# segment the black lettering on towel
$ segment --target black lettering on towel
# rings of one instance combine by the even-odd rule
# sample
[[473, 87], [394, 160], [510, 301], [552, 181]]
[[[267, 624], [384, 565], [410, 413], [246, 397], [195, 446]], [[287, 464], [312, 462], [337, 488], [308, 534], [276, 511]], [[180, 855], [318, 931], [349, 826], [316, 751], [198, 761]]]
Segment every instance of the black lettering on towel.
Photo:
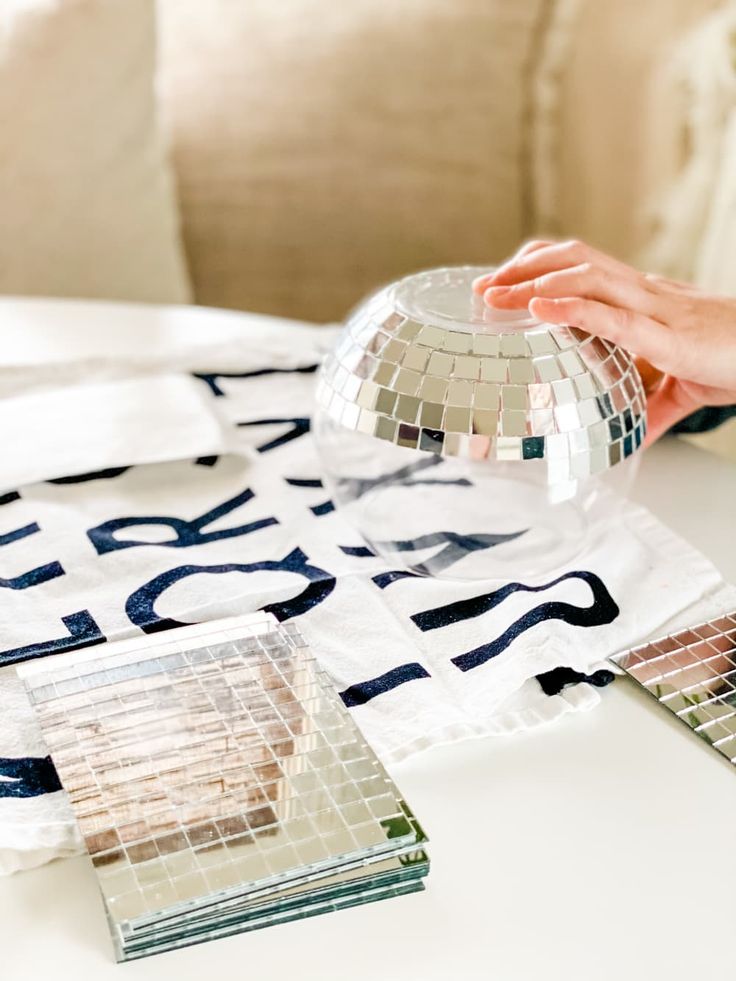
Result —
[[257, 452], [265, 453], [284, 445], [310, 432], [310, 419], [306, 417], [291, 417], [289, 418], [274, 418], [246, 421], [237, 423], [238, 427], [249, 427], [267, 425], [290, 424], [290, 428], [283, 434], [256, 447]]
[[293, 478], [285, 477], [285, 482], [290, 486], [301, 488], [322, 488], [323, 484], [322, 480], [318, 478]]
[[90, 472], [50, 479], [47, 483], [58, 485], [71, 485], [99, 480], [106, 480], [113, 479], [126, 473], [132, 467], [128, 466], [108, 468]]
[[461, 477], [439, 478], [426, 477], [422, 476], [417, 480], [417, 475], [427, 470], [441, 465], [443, 461], [441, 457], [427, 454], [424, 458], [395, 470], [383, 473], [374, 478], [359, 478], [343, 477], [340, 481], [340, 485], [344, 493], [356, 498], [382, 487], [413, 487], [423, 485], [440, 485], [469, 487], [473, 485], [469, 479]]
[[264, 368], [241, 372], [194, 373], [194, 377], [198, 378], [206, 383], [215, 397], [224, 397], [225, 393], [218, 383], [218, 379], [233, 379], [244, 380], [253, 378], [278, 374], [313, 374], [318, 370], [319, 364], [312, 364], [295, 368]]
[[0, 651], [0, 667], [38, 657], [75, 650], [99, 644], [105, 642], [106, 638], [88, 610], [82, 610], [61, 618], [68, 632], [66, 636], [51, 639], [22, 647]]
[[372, 679], [352, 685], [339, 693], [345, 705], [349, 708], [364, 704], [377, 696], [406, 683], [410, 681], [430, 677], [429, 673], [419, 662], [412, 662], [400, 666]]
[[601, 579], [590, 571], [573, 571], [545, 584], [530, 586], [517, 582], [509, 583], [495, 591], [435, 608], [414, 615], [410, 618], [421, 631], [429, 631], [479, 616], [499, 605], [511, 595], [517, 592], [540, 592], [550, 589], [564, 581], [578, 579], [586, 583], [591, 589], [593, 601], [589, 607], [580, 607], [563, 601], [551, 601], [538, 605], [519, 618], [496, 639], [451, 659], [453, 664], [464, 672], [477, 667], [501, 653], [519, 636], [537, 624], [546, 620], [557, 619], [574, 626], [591, 627], [611, 623], [619, 614], [619, 609]]
[[39, 525], [35, 522], [29, 524], [10, 532], [0, 535], [0, 547], [14, 542], [38, 533], [40, 530]]
[[65, 575], [62, 565], [57, 561], [53, 561], [44, 565], [32, 569], [15, 577], [6, 578], [0, 577], [0, 588], [6, 588], [14, 590], [24, 590]]
[[[0, 577], [0, 588], [15, 590], [25, 590], [65, 575], [65, 571], [60, 562], [53, 561], [31, 569], [14, 577]], [[40, 529], [38, 523], [33, 522], [4, 534], [0, 535], [0, 547], [8, 545], [39, 533]]]
[[62, 789], [58, 776], [50, 756], [42, 757], [24, 757], [12, 758], [0, 757], [0, 798], [28, 798], [58, 791]]
[[552, 669], [536, 676], [537, 681], [545, 694], [549, 696], [559, 695], [565, 688], [575, 686], [582, 683], [586, 683], [594, 687], [604, 687], [613, 682], [615, 676], [612, 671], [602, 668], [588, 674], [564, 666]]
[[261, 606], [262, 611], [273, 614], [280, 622], [303, 614], [325, 600], [335, 588], [335, 578], [328, 572], [310, 563], [305, 553], [299, 548], [295, 548], [281, 560], [267, 560], [249, 563], [230, 563], [215, 565], [185, 565], [171, 569], [155, 577], [130, 595], [124, 607], [131, 622], [147, 633], [151, 633], [183, 625], [179, 620], [159, 617], [154, 608], [156, 602], [168, 589], [184, 579], [198, 574], [219, 575], [234, 572], [249, 574], [259, 572], [283, 572], [294, 573], [308, 580], [308, 585], [295, 597]]
[[[224, 516], [253, 500], [255, 496], [253, 490], [247, 489], [234, 497], [216, 506], [194, 519], [188, 520], [167, 516], [134, 516], [112, 519], [88, 530], [88, 536], [99, 555], [126, 548], [147, 546], [156, 547], [183, 548], [229, 538], [243, 536], [278, 523], [276, 518], [270, 517], [222, 530], [206, 532], [205, 528]], [[160, 526], [170, 528], [176, 537], [165, 541], [155, 542], [143, 540], [117, 538], [115, 532], [143, 526]]]
[[388, 550], [401, 553], [414, 552], [431, 548], [437, 548], [434, 554], [421, 562], [412, 563], [412, 568], [416, 574], [431, 576], [438, 575], [473, 552], [490, 549], [506, 542], [512, 541], [526, 533], [527, 529], [509, 533], [485, 533], [463, 534], [452, 531], [438, 531], [410, 539], [376, 542], [375, 546], [380, 550]]

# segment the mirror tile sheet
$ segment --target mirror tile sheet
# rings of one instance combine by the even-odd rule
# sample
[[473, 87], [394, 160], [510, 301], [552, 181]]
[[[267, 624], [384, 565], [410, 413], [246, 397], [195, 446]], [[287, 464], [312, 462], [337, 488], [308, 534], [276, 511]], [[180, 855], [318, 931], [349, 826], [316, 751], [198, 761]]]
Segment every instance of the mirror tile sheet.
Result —
[[422, 830], [293, 625], [281, 625], [271, 615], [257, 614], [155, 634], [89, 651], [49, 658], [20, 668], [58, 773], [71, 802], [98, 877], [118, 960], [125, 960], [225, 935], [422, 889], [428, 866]]
[[716, 618], [613, 656], [610, 660], [624, 670], [627, 674], [708, 744], [732, 763], [736, 763], [736, 610]]
[[423, 296], [428, 308], [436, 300], [451, 300], [456, 293], [472, 298], [472, 279], [482, 271], [472, 267], [453, 267], [417, 273], [378, 292], [351, 315], [322, 367], [316, 395], [317, 402], [331, 420], [350, 430], [439, 455], [511, 461], [545, 458], [555, 480], [582, 478], [607, 470], [638, 450], [646, 431], [646, 399], [638, 370], [628, 352], [576, 328], [535, 322], [529, 327], [497, 326], [497, 333], [484, 324], [431, 323], [431, 317], [404, 311], [396, 297], [408, 289]]

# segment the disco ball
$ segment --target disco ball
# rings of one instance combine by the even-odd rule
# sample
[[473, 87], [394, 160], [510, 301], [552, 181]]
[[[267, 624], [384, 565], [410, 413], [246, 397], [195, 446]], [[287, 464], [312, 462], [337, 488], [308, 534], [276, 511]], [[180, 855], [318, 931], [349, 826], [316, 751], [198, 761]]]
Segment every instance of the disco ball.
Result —
[[639, 372], [627, 352], [580, 329], [539, 322], [526, 311], [499, 311], [488, 308], [472, 290], [472, 280], [488, 268], [454, 267], [419, 272], [381, 290], [353, 311], [322, 367], [317, 388], [314, 433], [326, 485], [345, 518], [361, 533], [368, 546], [399, 571], [455, 579], [527, 579], [567, 564], [583, 551], [601, 523], [615, 521], [631, 488], [646, 427], [646, 400]]

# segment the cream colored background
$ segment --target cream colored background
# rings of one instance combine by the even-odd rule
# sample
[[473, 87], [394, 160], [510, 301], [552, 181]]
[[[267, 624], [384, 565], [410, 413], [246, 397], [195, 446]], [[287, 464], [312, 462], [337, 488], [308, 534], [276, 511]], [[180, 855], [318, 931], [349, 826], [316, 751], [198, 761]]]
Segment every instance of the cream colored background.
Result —
[[528, 230], [525, 202], [529, 178], [522, 159], [530, 68], [545, 0], [527, 0], [523, 3], [429, 0], [327, 2], [323, 0], [254, 0], [236, 5], [228, 0], [161, 0], [162, 101], [168, 117], [184, 222], [184, 235], [195, 294], [204, 303], [249, 308], [319, 320], [341, 317], [366, 291], [408, 270], [451, 262], [485, 262], [511, 251]]
[[173, 183], [165, 163], [152, 82], [155, 65], [155, 8], [151, 0], [2, 0], [0, 7], [0, 293], [92, 297], [164, 302], [188, 302], [190, 290], [178, 233], [178, 218]]
[[[251, 0], [248, 4], [221, 0], [159, 0], [161, 93], [179, 186], [184, 238], [195, 295], [200, 302], [323, 319], [340, 317], [367, 289], [410, 270], [442, 262], [497, 262], [524, 238], [540, 231], [582, 236], [627, 259], [639, 258], [667, 218], [667, 197], [699, 148], [693, 144], [693, 101], [717, 102], [717, 84], [694, 86], [678, 49], [697, 44], [691, 35], [727, 4], [714, 0], [458, 0], [402, 0], [389, 4], [352, 0], [336, 6], [323, 0]], [[677, 247], [659, 256], [661, 265], [694, 272], [706, 217], [701, 213], [699, 226], [674, 229]], [[693, 188], [685, 196], [700, 204]], [[697, 56], [708, 61], [708, 47]]]
[[[532, 234], [578, 235], [648, 268], [696, 277], [716, 289], [736, 292], [736, 7], [728, 0], [345, 0], [3, 0], [0, 17], [0, 292], [171, 301], [249, 309], [320, 321], [340, 318], [367, 290], [417, 268], [450, 262], [496, 263]], [[178, 194], [162, 147], [162, 120]]]

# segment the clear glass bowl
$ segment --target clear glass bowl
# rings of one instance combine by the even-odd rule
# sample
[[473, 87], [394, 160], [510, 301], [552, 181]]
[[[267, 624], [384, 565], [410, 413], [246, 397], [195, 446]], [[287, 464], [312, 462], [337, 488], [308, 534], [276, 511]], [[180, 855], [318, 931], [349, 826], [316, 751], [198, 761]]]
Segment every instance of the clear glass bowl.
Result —
[[537, 322], [525, 312], [500, 316], [483, 305], [469, 287], [482, 269], [466, 267], [423, 272], [389, 286], [360, 306], [349, 319], [321, 373], [313, 428], [326, 484], [336, 505], [374, 551], [399, 571], [455, 579], [526, 579], [566, 565], [581, 551], [595, 522], [615, 520], [635, 476], [645, 425], [644, 396], [638, 372], [627, 354], [582, 332]]

